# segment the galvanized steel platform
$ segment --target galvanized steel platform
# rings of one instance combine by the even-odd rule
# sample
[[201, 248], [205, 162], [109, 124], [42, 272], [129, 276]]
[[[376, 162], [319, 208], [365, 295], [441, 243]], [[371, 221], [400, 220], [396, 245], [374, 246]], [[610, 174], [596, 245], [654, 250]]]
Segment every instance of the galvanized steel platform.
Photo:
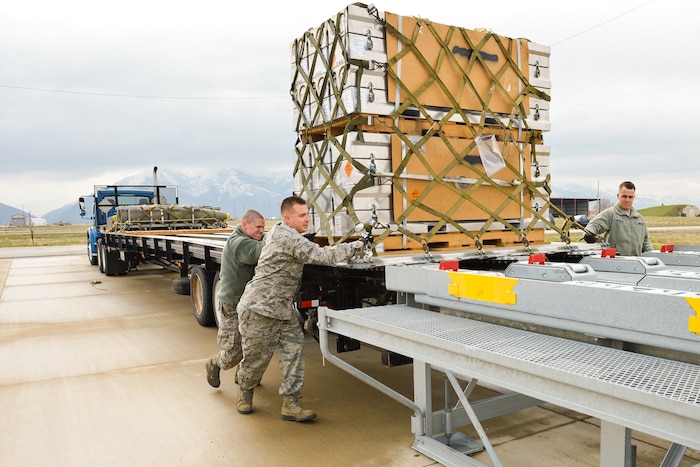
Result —
[[597, 417], [616, 426], [630, 428], [651, 434], [684, 446], [700, 448], [700, 365], [679, 362], [536, 333], [429, 311], [405, 305], [386, 306], [345, 310], [320, 309], [319, 320], [323, 332], [332, 332], [408, 356], [432, 366], [494, 384], [510, 390]]

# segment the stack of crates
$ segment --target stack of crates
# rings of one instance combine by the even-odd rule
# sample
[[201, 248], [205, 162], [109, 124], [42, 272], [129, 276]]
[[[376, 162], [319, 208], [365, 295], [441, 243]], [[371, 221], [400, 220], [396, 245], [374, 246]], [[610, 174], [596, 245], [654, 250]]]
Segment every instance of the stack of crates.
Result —
[[[511, 39], [492, 33], [433, 23], [426, 19], [402, 16], [354, 3], [317, 27], [309, 30], [291, 44], [292, 72], [293, 127], [298, 136], [296, 147], [295, 192], [309, 201], [314, 232], [332, 239], [344, 239], [353, 234], [356, 224], [372, 224], [384, 251], [438, 246], [457, 247], [491, 244], [495, 246], [544, 241], [544, 228], [548, 220], [549, 149], [543, 143], [543, 133], [549, 131], [549, 48], [523, 39]], [[495, 152], [498, 164], [491, 170], [483, 164]]]

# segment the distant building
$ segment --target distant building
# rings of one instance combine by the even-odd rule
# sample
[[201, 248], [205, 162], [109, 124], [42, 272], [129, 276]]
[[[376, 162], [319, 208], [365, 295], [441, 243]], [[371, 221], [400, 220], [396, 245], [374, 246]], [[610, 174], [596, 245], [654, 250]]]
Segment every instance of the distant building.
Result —
[[11, 216], [11, 226], [18, 227], [39, 226], [46, 226], [47, 222], [45, 219], [41, 218], [32, 217], [31, 219], [24, 215], [20, 214], [16, 214]]
[[16, 214], [11, 216], [11, 226], [19, 227], [23, 227], [28, 226], [28, 218], [25, 216], [21, 214]]
[[700, 216], [700, 210], [697, 206], [691, 205], [686, 205], [681, 211], [681, 215], [687, 217], [696, 217]]
[[569, 216], [583, 215], [588, 216], [590, 211], [590, 202], [599, 200], [596, 198], [555, 198], [550, 198], [550, 203], [560, 209]]
[[33, 226], [47, 226], [47, 222], [46, 219], [42, 218], [34, 217], [30, 219]]

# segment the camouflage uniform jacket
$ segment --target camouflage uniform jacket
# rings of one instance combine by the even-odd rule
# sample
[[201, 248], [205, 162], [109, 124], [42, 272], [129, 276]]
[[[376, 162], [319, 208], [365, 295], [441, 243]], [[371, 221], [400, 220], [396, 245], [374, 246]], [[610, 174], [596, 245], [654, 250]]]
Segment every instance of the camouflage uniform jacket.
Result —
[[345, 261], [362, 252], [364, 243], [357, 241], [322, 247], [311, 241], [281, 221], [275, 225], [267, 235], [253, 278], [246, 287], [239, 305], [239, 310], [245, 309], [274, 319], [285, 320], [297, 319], [296, 296], [300, 286], [304, 265], [310, 263], [330, 265]]
[[221, 260], [219, 290], [217, 294], [218, 300], [235, 307], [238, 303], [248, 281], [253, 277], [256, 265], [262, 249], [264, 242], [256, 240], [247, 236], [239, 225], [229, 237], [224, 247]]
[[594, 234], [604, 234], [606, 240], [611, 246], [615, 248], [618, 254], [624, 256], [639, 256], [644, 252], [654, 250], [650, 242], [647, 227], [644, 218], [632, 208], [629, 214], [622, 210], [617, 203], [615, 205], [604, 210], [590, 221], [585, 230]]

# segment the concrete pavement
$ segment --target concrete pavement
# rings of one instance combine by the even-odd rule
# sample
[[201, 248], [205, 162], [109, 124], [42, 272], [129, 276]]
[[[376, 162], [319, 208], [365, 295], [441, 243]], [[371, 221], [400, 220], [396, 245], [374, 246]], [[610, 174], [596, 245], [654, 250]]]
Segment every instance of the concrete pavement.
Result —
[[[222, 388], [212, 389], [206, 382], [203, 363], [216, 352], [216, 329], [199, 327], [192, 315], [190, 298], [172, 292], [174, 273], [150, 266], [121, 277], [106, 277], [89, 264], [82, 246], [15, 252], [0, 250], [0, 464], [10, 466], [232, 466], [300, 465], [425, 466], [437, 464], [411, 448], [410, 410], [332, 366], [323, 364], [317, 344], [309, 337], [307, 344], [307, 375], [302, 404], [319, 412], [317, 420], [301, 423], [280, 421], [279, 370], [274, 360], [255, 394], [253, 415], [239, 415], [234, 408], [237, 392], [232, 371], [222, 373]], [[599, 429], [598, 420], [548, 404], [484, 422], [484, 426], [504, 466], [595, 466], [599, 458]], [[377, 350], [365, 348], [341, 356], [367, 373], [410, 397], [412, 392], [411, 366], [383, 368]], [[638, 467], [660, 464], [669, 443], [634, 432]], [[687, 467], [700, 463], [700, 452], [688, 452], [680, 465]], [[494, 394], [490, 389], [478, 388], [476, 398]], [[472, 457], [490, 465], [486, 451]], [[442, 375], [434, 374], [435, 384], [442, 384]]]

